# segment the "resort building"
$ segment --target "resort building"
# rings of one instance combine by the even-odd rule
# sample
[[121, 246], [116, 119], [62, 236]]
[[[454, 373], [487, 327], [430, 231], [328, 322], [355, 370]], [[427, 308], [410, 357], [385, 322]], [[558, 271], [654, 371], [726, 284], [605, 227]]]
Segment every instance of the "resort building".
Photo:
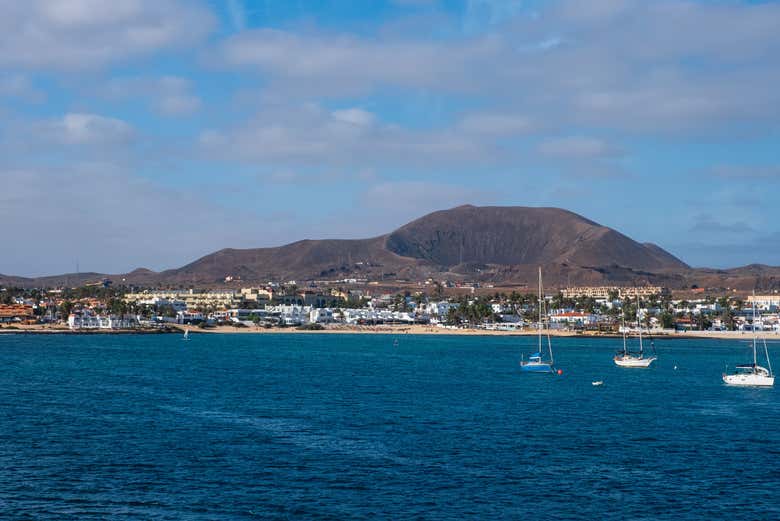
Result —
[[135, 328], [137, 324], [137, 320], [133, 318], [125, 318], [121, 317], [96, 315], [88, 312], [77, 312], [69, 315], [68, 320], [68, 325], [71, 330], [86, 329], [128, 329]]
[[635, 298], [638, 296], [641, 298], [665, 295], [669, 294], [669, 289], [657, 286], [629, 287], [611, 286], [601, 286], [597, 287], [571, 287], [563, 289], [561, 292], [564, 298], [578, 298], [585, 297], [597, 299], [608, 299], [611, 293], [617, 295], [619, 299], [626, 298]]
[[192, 311], [194, 312], [186, 311], [177, 311], [176, 322], [178, 324], [187, 324], [200, 323], [205, 321], [205, 317], [202, 312]]
[[0, 305], [0, 323], [23, 322], [33, 321], [35, 319], [33, 307], [31, 305], [19, 304], [14, 305]]
[[240, 292], [242, 299], [247, 302], [254, 302], [261, 305], [267, 304], [269, 302], [274, 299], [274, 292], [271, 290], [263, 288], [257, 288], [252, 287], [248, 288], [242, 288]]
[[752, 307], [753, 303], [755, 303], [757, 309], [763, 310], [774, 311], [780, 309], [780, 293], [775, 295], [750, 295], [747, 299], [748, 304]]
[[124, 296], [125, 302], [139, 304], [143, 302], [150, 302], [156, 299], [168, 301], [184, 301], [187, 310], [205, 310], [209, 308], [218, 309], [226, 309], [239, 307], [243, 300], [242, 294], [231, 291], [220, 291], [198, 292], [191, 289], [189, 290], [147, 291], [139, 293], [129, 293]]
[[563, 313], [555, 314], [549, 316], [549, 322], [552, 324], [564, 324], [580, 326], [584, 326], [594, 324], [598, 322], [598, 317], [592, 314], [571, 311]]

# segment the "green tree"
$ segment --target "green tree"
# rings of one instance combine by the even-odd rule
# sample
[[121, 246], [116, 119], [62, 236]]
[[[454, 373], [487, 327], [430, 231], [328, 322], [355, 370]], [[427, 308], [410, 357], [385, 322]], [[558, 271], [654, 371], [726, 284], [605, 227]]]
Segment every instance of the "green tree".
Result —
[[673, 315], [667, 311], [663, 311], [660, 316], [660, 320], [661, 324], [664, 329], [670, 329], [674, 328], [675, 321]]
[[58, 310], [62, 318], [65, 319], [70, 315], [74, 307], [74, 303], [68, 300], [64, 300], [59, 306]]
[[459, 314], [457, 308], [451, 307], [448, 310], [446, 318], [446, 325], [457, 325], [459, 322]]

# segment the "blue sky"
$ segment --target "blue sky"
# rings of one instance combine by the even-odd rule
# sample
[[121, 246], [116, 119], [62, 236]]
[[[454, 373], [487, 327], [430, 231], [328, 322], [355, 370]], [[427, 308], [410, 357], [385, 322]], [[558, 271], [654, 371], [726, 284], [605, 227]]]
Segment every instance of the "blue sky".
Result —
[[780, 223], [777, 206], [780, 177], [780, 6], [779, 2], [595, 0], [582, 1], [462, 0], [35, 0], [20, 2], [0, 1], [0, 219], [5, 225], [0, 274], [36, 275], [89, 270], [108, 272], [177, 267], [219, 248], [273, 246], [305, 238], [365, 237], [384, 233], [427, 212], [461, 204], [555, 206], [569, 209], [639, 240], [659, 244], [692, 265], [724, 267], [754, 263], [780, 264]]

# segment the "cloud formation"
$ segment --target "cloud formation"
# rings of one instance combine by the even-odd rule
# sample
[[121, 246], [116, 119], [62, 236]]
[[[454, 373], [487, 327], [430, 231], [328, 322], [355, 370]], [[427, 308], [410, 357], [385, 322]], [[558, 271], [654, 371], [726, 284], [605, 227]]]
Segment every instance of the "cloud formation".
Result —
[[306, 104], [298, 106], [269, 106], [258, 112], [252, 120], [241, 126], [224, 131], [204, 131], [200, 137], [201, 150], [206, 156], [246, 162], [275, 162], [288, 166], [347, 166], [370, 167], [376, 165], [430, 165], [455, 164], [465, 161], [486, 161], [492, 147], [489, 142], [474, 140], [472, 135], [462, 131], [418, 131], [378, 122], [375, 115], [363, 109], [351, 108], [328, 111], [315, 104]]
[[126, 143], [133, 139], [135, 132], [130, 125], [121, 120], [88, 113], [67, 113], [61, 118], [43, 123], [39, 127], [47, 138], [54, 142], [69, 145], [93, 145]]
[[113, 0], [109, 2], [101, 0], [0, 0], [0, 65], [35, 69], [78, 70], [88, 69], [165, 49], [190, 45], [204, 38], [214, 26], [214, 17], [199, 1], [161, 0]]
[[202, 105], [201, 99], [193, 93], [192, 83], [188, 79], [176, 76], [169, 75], [160, 77], [127, 77], [113, 78], [105, 84], [98, 87], [96, 94], [111, 100], [123, 100], [143, 98], [160, 114], [167, 116], [180, 116], [192, 114], [200, 109]]
[[[271, 8], [260, 0], [115, 0], [0, 0], [0, 195], [8, 220], [30, 207], [46, 206], [34, 219], [37, 227], [56, 227], [61, 214], [67, 227], [99, 222], [107, 236], [128, 237], [132, 230], [117, 216], [103, 217], [121, 204], [138, 215], [134, 226], [154, 226], [155, 215], [190, 220], [200, 236], [182, 235], [205, 248], [277, 244], [305, 236], [351, 236], [381, 233], [425, 211], [466, 203], [563, 205], [638, 238], [667, 245], [669, 229], [680, 229], [682, 240], [701, 241], [700, 253], [725, 234], [738, 235], [744, 222], [767, 238], [777, 230], [774, 208], [780, 173], [776, 141], [780, 111], [780, 4], [773, 2], [666, 0], [606, 0], [535, 2], [508, 0], [379, 0], [333, 18], [330, 3]], [[178, 265], [199, 252], [154, 232], [144, 238], [148, 254]], [[120, 260], [151, 265], [131, 248], [100, 239], [101, 248], [80, 245], [115, 272]], [[251, 209], [258, 205], [276, 221], [258, 223]], [[337, 210], [323, 225], [320, 208], [324, 199]], [[698, 263], [679, 243], [676, 249], [688, 262]], [[766, 246], [763, 260], [779, 263]], [[633, 212], [654, 218], [625, 219]], [[206, 209], [193, 217], [191, 207]]]
[[454, 41], [398, 36], [359, 37], [354, 35], [262, 29], [246, 31], [223, 42], [218, 55], [225, 66], [258, 71], [279, 91], [303, 96], [322, 95], [341, 96], [372, 93], [390, 87], [413, 90], [433, 89], [452, 95], [479, 95], [518, 113], [562, 127], [574, 125], [597, 125], [621, 131], [679, 134], [689, 132], [711, 133], [714, 123], [754, 121], [773, 122], [780, 113], [780, 72], [773, 64], [780, 47], [780, 32], [777, 27], [780, 11], [779, 4], [746, 5], [668, 1], [657, 2], [596, 0], [586, 3], [569, 1], [557, 2], [539, 11], [538, 16], [504, 16], [492, 32]]

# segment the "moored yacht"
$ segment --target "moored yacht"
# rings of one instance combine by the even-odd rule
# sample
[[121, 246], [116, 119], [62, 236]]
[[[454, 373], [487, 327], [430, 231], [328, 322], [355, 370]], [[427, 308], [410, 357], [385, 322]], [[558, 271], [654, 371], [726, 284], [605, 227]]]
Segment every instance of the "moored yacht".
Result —
[[657, 358], [655, 354], [645, 357], [644, 350], [641, 325], [639, 319], [639, 298], [637, 294], [637, 319], [636, 323], [639, 334], [639, 348], [638, 352], [632, 352], [628, 350], [627, 344], [625, 323], [623, 326], [623, 350], [616, 353], [613, 359], [614, 363], [619, 367], [634, 368], [648, 368]]
[[753, 322], [752, 326], [753, 336], [752, 343], [753, 361], [749, 364], [741, 364], [736, 366], [734, 373], [723, 373], [722, 378], [724, 383], [733, 386], [745, 386], [770, 387], [774, 385], [774, 376], [772, 370], [767, 348], [766, 339], [763, 340], [767, 368], [758, 365], [757, 356], [756, 312], [755, 301], [753, 303]]
[[554, 373], [553, 362], [553, 355], [549, 333], [547, 335], [547, 339], [549, 354], [549, 361], [545, 360], [542, 353], [542, 342], [544, 326], [543, 315], [544, 307], [544, 299], [542, 287], [542, 275], [540, 266], [539, 271], [539, 291], [538, 304], [539, 308], [538, 321], [538, 347], [537, 351], [529, 356], [527, 360], [521, 359], [520, 365], [522, 371], [526, 372], [541, 373]]

